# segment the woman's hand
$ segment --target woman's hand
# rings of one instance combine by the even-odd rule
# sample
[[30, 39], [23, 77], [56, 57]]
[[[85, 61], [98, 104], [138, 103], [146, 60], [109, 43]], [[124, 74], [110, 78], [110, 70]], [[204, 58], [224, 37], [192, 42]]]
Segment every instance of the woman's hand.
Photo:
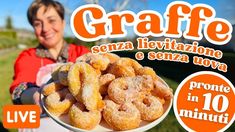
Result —
[[29, 88], [24, 91], [21, 95], [21, 100], [22, 104], [35, 104], [40, 106], [40, 113], [42, 113], [42, 109], [40, 105], [40, 91], [39, 91], [40, 89], [36, 87], [32, 87], [34, 88]]

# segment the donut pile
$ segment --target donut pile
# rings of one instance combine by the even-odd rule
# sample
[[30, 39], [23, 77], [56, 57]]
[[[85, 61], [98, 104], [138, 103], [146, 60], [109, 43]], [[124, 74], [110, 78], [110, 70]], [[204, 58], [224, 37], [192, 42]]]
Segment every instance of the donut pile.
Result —
[[173, 96], [172, 90], [158, 77], [153, 69], [149, 67], [144, 67], [134, 60], [129, 58], [120, 57], [112, 53], [96, 54], [89, 53], [77, 58], [76, 63], [66, 63], [57, 67], [52, 74], [52, 81], [43, 87], [42, 92], [45, 97], [44, 103], [49, 112], [55, 116], [59, 116], [63, 114], [67, 114], [70, 120], [70, 124], [78, 128], [90, 130], [96, 127], [100, 122], [102, 118], [115, 130], [130, 130], [139, 127], [141, 121], [153, 121], [160, 117], [164, 111], [163, 106], [166, 100], [170, 100]]

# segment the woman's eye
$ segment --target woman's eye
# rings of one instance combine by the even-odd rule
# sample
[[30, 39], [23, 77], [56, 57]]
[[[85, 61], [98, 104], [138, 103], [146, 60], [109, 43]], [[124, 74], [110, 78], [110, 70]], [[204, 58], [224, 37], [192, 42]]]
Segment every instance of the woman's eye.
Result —
[[56, 22], [56, 20], [54, 19], [50, 19], [49, 22], [50, 23], [52, 24]]
[[38, 27], [42, 25], [41, 24], [40, 22], [34, 22], [33, 25], [34, 27]]

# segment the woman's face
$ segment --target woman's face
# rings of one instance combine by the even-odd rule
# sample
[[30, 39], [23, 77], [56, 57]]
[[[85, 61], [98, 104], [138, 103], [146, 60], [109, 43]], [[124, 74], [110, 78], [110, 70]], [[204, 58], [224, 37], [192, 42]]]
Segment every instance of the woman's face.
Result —
[[63, 36], [65, 24], [65, 21], [60, 18], [60, 17], [54, 8], [52, 7], [47, 8], [47, 11], [44, 5], [42, 8], [41, 6], [37, 12], [36, 17], [37, 18], [33, 21], [33, 25], [35, 33], [35, 34], [40, 43], [41, 44], [47, 48], [52, 48], [56, 46], [59, 43], [63, 42]]

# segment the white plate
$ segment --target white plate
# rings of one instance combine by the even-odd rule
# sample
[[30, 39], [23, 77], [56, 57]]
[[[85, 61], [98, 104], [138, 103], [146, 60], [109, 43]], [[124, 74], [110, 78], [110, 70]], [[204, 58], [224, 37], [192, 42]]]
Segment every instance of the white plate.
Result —
[[[47, 115], [53, 119], [56, 122], [62, 126], [70, 130], [77, 132], [83, 132], [87, 131], [92, 132], [109, 132], [114, 131], [104, 120], [103, 118], [100, 123], [100, 124], [95, 127], [95, 128], [91, 130], [87, 130], [74, 127], [73, 126], [69, 124], [69, 120], [67, 115], [63, 115], [59, 117], [52, 115], [47, 109], [44, 104], [44, 99], [45, 99], [43, 95], [41, 93], [41, 104]], [[152, 128], [160, 123], [168, 114], [172, 106], [173, 98], [170, 100], [165, 102], [164, 106], [164, 112], [162, 116], [154, 121], [150, 122], [144, 121], [141, 122], [139, 127], [138, 128], [125, 131], [126, 132], [134, 132], [147, 131], [147, 130]], [[160, 78], [163, 83], [168, 86], [165, 82], [165, 81]]]
[[[150, 122], [142, 121], [139, 127], [138, 128], [126, 131], [127, 132], [136, 132], [145, 131], [152, 128], [153, 127], [160, 123], [168, 114], [171, 108], [172, 104], [172, 98], [170, 101], [166, 101], [164, 105], [164, 112], [162, 116], [154, 121]], [[62, 126], [68, 129], [73, 131], [80, 132], [89, 131], [87, 130], [81, 129], [74, 127], [69, 124], [68, 116], [67, 115], [63, 115], [59, 117], [55, 116], [51, 114], [50, 113], [47, 109], [44, 104], [44, 97], [41, 93], [42, 106], [48, 116], [50, 117], [56, 122]], [[93, 130], [88, 130], [94, 132], [108, 131], [112, 131], [114, 130], [110, 127], [109, 127], [107, 123], [102, 119], [101, 123], [94, 128]]]

